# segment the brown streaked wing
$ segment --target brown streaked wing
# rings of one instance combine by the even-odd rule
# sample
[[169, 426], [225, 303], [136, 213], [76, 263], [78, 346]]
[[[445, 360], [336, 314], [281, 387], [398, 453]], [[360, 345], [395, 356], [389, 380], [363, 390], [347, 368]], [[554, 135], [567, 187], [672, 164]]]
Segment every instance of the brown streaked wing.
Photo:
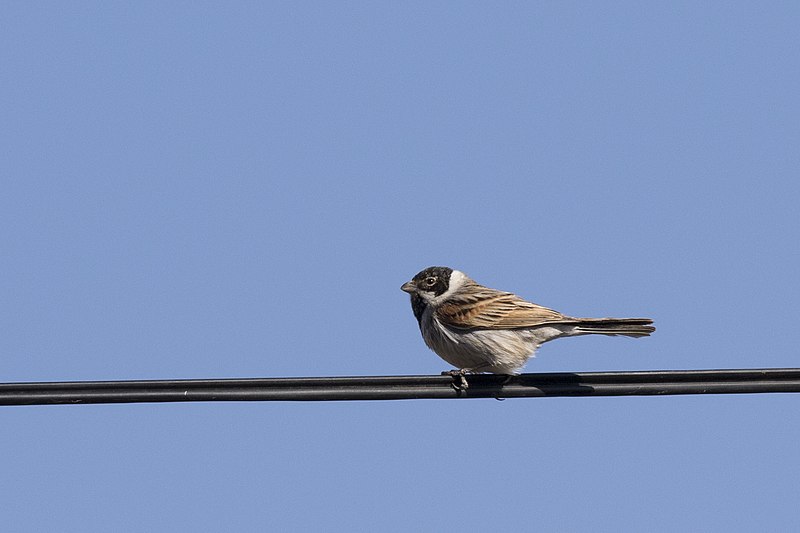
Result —
[[569, 323], [575, 320], [556, 311], [526, 301], [513, 294], [486, 288], [471, 290], [469, 294], [460, 296], [460, 301], [442, 304], [437, 311], [437, 316], [444, 325], [461, 329], [471, 329], [475, 328], [490, 329], [505, 329], [533, 327], [548, 323]]

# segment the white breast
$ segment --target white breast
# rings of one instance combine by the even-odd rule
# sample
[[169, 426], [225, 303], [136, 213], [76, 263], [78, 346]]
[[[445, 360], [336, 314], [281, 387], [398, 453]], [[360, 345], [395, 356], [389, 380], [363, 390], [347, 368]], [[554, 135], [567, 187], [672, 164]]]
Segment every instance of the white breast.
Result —
[[435, 317], [429, 307], [423, 315], [422, 326], [422, 334], [426, 345], [447, 362], [457, 368], [474, 369], [481, 372], [491, 372], [507, 374], [518, 373], [542, 341], [534, 332], [527, 330], [478, 330], [465, 332], [446, 328]]

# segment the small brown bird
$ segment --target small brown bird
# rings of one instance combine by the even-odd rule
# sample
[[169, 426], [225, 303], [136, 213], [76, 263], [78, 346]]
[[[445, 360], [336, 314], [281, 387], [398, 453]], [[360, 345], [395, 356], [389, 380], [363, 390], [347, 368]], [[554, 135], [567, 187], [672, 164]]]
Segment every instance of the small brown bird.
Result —
[[594, 334], [635, 337], [649, 336], [655, 329], [650, 318], [575, 318], [524, 300], [514, 294], [485, 287], [475, 282], [462, 272], [446, 267], [430, 267], [420, 272], [400, 288], [411, 295], [411, 305], [426, 345], [447, 362], [459, 369], [461, 374], [473, 372], [488, 372], [500, 374], [518, 374], [542, 343], [561, 337]]

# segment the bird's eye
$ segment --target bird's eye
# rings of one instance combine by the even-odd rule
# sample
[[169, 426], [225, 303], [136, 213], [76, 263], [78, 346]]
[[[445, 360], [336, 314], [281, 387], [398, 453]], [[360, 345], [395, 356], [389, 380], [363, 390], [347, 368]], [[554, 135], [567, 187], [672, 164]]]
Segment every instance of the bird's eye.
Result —
[[436, 278], [434, 277], [427, 277], [424, 282], [427, 286], [431, 286], [435, 285], [436, 281]]

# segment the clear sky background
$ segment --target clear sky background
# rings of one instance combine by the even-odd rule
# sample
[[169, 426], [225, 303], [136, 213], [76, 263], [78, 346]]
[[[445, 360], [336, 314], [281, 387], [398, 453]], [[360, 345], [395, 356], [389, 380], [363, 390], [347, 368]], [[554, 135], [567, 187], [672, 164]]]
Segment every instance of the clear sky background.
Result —
[[[585, 337], [548, 343], [526, 369], [533, 372], [800, 366], [797, 347], [800, 169], [800, 8], [796, 2], [402, 2], [7, 2], [0, 9], [0, 381], [433, 374], [450, 368], [424, 346], [401, 284], [429, 264], [452, 265], [479, 281], [575, 316], [652, 316], [659, 330], [648, 339]], [[800, 395], [314, 403], [221, 403], [8, 407], [0, 409], [0, 522], [6, 531], [229, 531], [278, 530], [485, 531], [499, 529], [558, 531], [796, 531], [800, 526], [798, 507]]]

